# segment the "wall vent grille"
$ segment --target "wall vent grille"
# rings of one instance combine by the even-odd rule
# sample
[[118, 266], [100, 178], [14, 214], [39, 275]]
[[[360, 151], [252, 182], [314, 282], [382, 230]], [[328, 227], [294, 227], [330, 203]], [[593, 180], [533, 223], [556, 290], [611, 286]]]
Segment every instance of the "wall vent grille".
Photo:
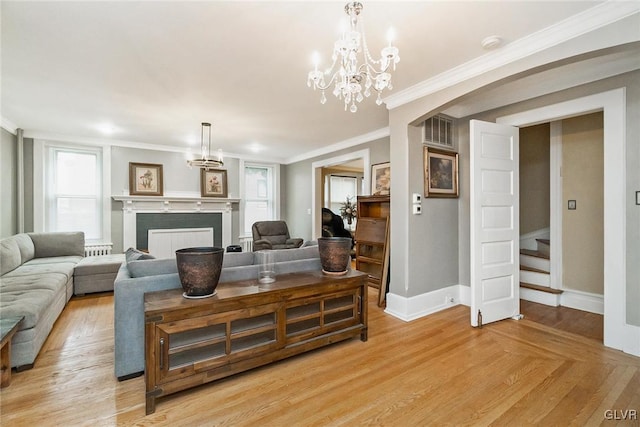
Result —
[[423, 143], [431, 145], [435, 145], [444, 148], [454, 150], [455, 148], [455, 123], [454, 119], [443, 115], [437, 115], [425, 120], [423, 127]]

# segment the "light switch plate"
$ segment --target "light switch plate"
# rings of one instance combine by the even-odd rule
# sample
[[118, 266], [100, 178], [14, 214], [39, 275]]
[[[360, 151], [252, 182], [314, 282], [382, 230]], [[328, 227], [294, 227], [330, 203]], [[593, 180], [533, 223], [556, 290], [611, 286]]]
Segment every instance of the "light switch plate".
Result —
[[421, 203], [421, 198], [422, 198], [421, 194], [417, 193], [413, 193], [412, 198], [412, 202], [413, 204], [417, 204]]
[[568, 200], [568, 210], [575, 210], [577, 209], [577, 205], [576, 200]]
[[640, 191], [636, 191], [636, 205], [640, 205]]
[[413, 214], [416, 215], [420, 215], [421, 213], [421, 205], [417, 204], [414, 204], [413, 207]]

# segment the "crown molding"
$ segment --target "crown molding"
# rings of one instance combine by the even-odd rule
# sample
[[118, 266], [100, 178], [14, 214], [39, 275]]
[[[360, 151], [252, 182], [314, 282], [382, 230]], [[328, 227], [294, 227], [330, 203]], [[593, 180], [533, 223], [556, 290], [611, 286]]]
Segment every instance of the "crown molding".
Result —
[[[60, 134], [42, 132], [26, 131], [23, 137], [47, 141], [55, 141], [76, 144], [99, 146], [106, 146], [128, 148], [179, 153], [189, 155], [191, 152], [188, 147], [177, 147], [160, 144], [153, 144], [134, 141], [118, 140], [103, 138], [98, 138], [82, 137]], [[282, 163], [286, 159], [266, 156], [261, 156], [256, 160], [256, 154], [241, 154], [223, 151], [224, 158], [235, 158], [263, 162]]]
[[447, 88], [552, 47], [640, 12], [640, 2], [630, 1], [607, 1], [548, 27], [517, 40], [496, 51], [488, 53], [387, 97], [383, 100], [389, 109], [393, 109], [428, 95]]
[[314, 150], [301, 155], [292, 157], [286, 160], [283, 164], [290, 164], [324, 155], [326, 154], [333, 153], [339, 150], [350, 148], [354, 146], [390, 136], [390, 130], [388, 126], [374, 131], [351, 138], [329, 145], [320, 149]]
[[0, 126], [7, 131], [15, 135], [17, 134], [17, 131], [18, 127], [12, 122], [6, 118], [4, 117], [0, 117]]

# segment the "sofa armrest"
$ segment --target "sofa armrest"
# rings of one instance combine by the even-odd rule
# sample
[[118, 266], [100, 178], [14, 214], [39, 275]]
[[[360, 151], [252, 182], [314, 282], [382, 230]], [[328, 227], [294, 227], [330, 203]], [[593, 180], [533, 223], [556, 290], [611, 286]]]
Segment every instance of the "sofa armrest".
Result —
[[294, 244], [296, 248], [300, 247], [302, 244], [304, 240], [301, 238], [291, 238], [286, 240], [286, 244]]
[[272, 245], [269, 241], [264, 239], [260, 239], [253, 242], [253, 249], [254, 251], [263, 250], [270, 250], [272, 249]]

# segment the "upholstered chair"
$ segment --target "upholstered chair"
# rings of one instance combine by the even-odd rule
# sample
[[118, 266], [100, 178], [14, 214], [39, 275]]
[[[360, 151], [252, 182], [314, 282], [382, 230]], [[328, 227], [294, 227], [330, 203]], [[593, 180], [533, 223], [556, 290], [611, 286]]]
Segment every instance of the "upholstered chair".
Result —
[[253, 244], [253, 250], [256, 251], [260, 250], [285, 249], [297, 248], [301, 246], [303, 242], [303, 238], [290, 238], [289, 230], [285, 221], [275, 220], [277, 221], [263, 221], [257, 222], [252, 225]]

